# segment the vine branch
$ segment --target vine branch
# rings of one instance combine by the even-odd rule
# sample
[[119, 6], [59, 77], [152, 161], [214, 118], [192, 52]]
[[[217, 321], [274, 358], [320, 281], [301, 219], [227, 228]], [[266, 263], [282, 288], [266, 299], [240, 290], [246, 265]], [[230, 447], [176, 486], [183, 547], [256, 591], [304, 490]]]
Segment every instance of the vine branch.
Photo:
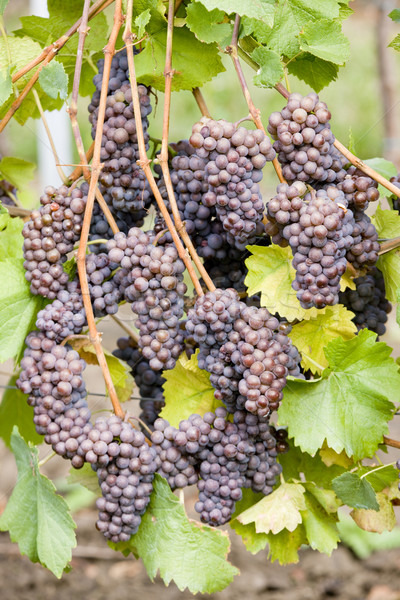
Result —
[[90, 340], [95, 349], [98, 361], [102, 371], [115, 414], [120, 418], [124, 418], [124, 414], [114, 387], [101, 343], [101, 339], [96, 327], [90, 296], [86, 268], [85, 256], [98, 179], [101, 169], [100, 159], [102, 136], [110, 73], [112, 59], [115, 52], [115, 45], [123, 20], [121, 4], [123, 0], [116, 0], [114, 15], [114, 23], [109, 40], [104, 50], [105, 57], [102, 83], [94, 147], [91, 177], [81, 234], [77, 257], [78, 272], [89, 330]]
[[131, 28], [133, 0], [128, 0], [126, 24], [123, 39], [127, 49], [127, 53], [132, 96], [137, 133], [140, 160], [136, 161], [143, 170], [148, 181], [160, 211], [163, 217], [177, 249], [179, 255], [186, 267], [198, 295], [203, 295], [203, 291], [199, 280], [192, 264], [190, 258], [181, 241], [158, 188], [152, 172], [150, 168], [150, 160], [147, 155], [145, 144], [138, 91], [137, 84], [134, 60], [133, 47], [133, 36]]
[[198, 255], [182, 221], [179, 212], [171, 179], [168, 163], [168, 142], [171, 94], [172, 80], [174, 73], [172, 66], [173, 20], [174, 22], [175, 0], [169, 0], [166, 51], [166, 56], [164, 73], [165, 81], [164, 108], [161, 152], [159, 158], [159, 163], [161, 167], [174, 220], [176, 228], [207, 287], [211, 291], [215, 290], [215, 286], [212, 281]]
[[400, 247], [400, 236], [389, 240], [386, 240], [380, 243], [380, 249], [378, 253], [380, 255], [382, 255], [390, 251], [399, 247]]
[[399, 449], [400, 449], [400, 441], [396, 440], [393, 439], [386, 436], [383, 436], [383, 440], [385, 445], [390, 446]]
[[[238, 37], [240, 22], [240, 17], [237, 13], [235, 20], [232, 37], [231, 45], [226, 47], [226, 51], [230, 56], [233, 62], [239, 81], [241, 88], [249, 110], [249, 112], [256, 127], [261, 130], [267, 135], [260, 117], [260, 110], [256, 108], [249, 91], [239, 59], [238, 50]], [[275, 170], [280, 182], [285, 183], [285, 180], [282, 173], [282, 169], [276, 157], [272, 162]]]
[[206, 117], [211, 118], [211, 114], [208, 108], [200, 88], [196, 87], [192, 91], [194, 97], [202, 115]]

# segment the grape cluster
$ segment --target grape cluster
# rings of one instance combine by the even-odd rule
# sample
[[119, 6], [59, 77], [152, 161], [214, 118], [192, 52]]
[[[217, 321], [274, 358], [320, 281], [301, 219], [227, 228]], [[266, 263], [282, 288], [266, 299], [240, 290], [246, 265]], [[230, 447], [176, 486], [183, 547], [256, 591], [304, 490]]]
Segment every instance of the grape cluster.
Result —
[[[113, 237], [113, 233], [103, 212], [98, 203], [95, 203], [93, 209], [90, 230], [89, 240], [92, 241], [105, 239], [108, 240]], [[130, 228], [134, 226], [140, 227], [143, 225], [146, 214], [145, 210], [137, 211], [133, 214], [120, 211], [113, 211], [113, 215], [119, 230], [127, 234]], [[106, 252], [106, 243], [96, 243], [89, 246], [92, 253], [97, 253]]]
[[296, 180], [312, 184], [317, 183], [336, 183], [342, 181], [345, 177], [346, 173], [343, 168], [346, 163], [345, 159], [334, 147], [335, 138], [330, 127], [331, 114], [325, 103], [320, 101], [318, 95], [313, 92], [306, 96], [296, 93], [290, 94], [286, 106], [279, 112], [273, 112], [269, 118], [268, 131], [276, 141], [273, 146], [277, 153], [278, 159], [281, 165], [284, 178], [289, 182]]
[[77, 281], [72, 281], [67, 283], [66, 289], [59, 291], [55, 299], [37, 314], [36, 326], [40, 331], [44, 332], [47, 338], [53, 340], [57, 343], [61, 343], [67, 336], [80, 334], [83, 328], [87, 324], [80, 287]]
[[356, 325], [358, 330], [366, 328], [376, 333], [380, 336], [384, 334], [386, 330], [387, 315], [392, 308], [390, 303], [385, 296], [386, 293], [384, 279], [382, 273], [375, 267], [365, 275], [355, 278], [354, 281], [356, 287], [355, 290], [348, 289], [340, 293], [340, 302], [355, 314], [353, 321]]
[[352, 243], [346, 254], [347, 261], [352, 264], [355, 269], [361, 269], [367, 267], [373, 267], [376, 263], [379, 257], [380, 245], [378, 241], [378, 234], [376, 229], [368, 215], [361, 210], [354, 209], [354, 227], [352, 235], [353, 239]]
[[178, 256], [177, 249], [173, 245], [157, 246], [153, 245], [151, 235], [137, 228], [132, 228], [127, 235], [118, 232], [108, 243], [108, 256], [111, 261], [121, 266], [125, 298], [131, 305], [132, 310], [137, 316], [136, 325], [139, 330], [139, 347], [153, 370], [172, 369], [182, 350], [183, 334], [179, 328], [179, 321], [183, 314], [183, 297], [187, 287], [183, 282], [184, 264]]
[[117, 268], [117, 264], [112, 263], [106, 253], [101, 253], [97, 254], [88, 254], [86, 257], [86, 270], [88, 278], [89, 290], [92, 302], [94, 313], [96, 317], [101, 317], [107, 314], [116, 314], [118, 310], [118, 303], [123, 299], [123, 294], [118, 282], [114, 281], [113, 275], [113, 271]]
[[135, 345], [131, 338], [118, 338], [117, 343], [118, 348], [112, 352], [117, 357], [125, 361], [130, 366], [132, 375], [139, 390], [140, 398], [140, 407], [142, 411], [140, 415], [141, 420], [145, 422], [147, 426], [152, 427], [160, 412], [165, 403], [164, 401], [163, 384], [165, 380], [159, 371], [155, 371], [149, 366], [149, 361], [145, 359], [140, 351]]
[[25, 223], [22, 232], [24, 239], [23, 245], [25, 276], [30, 285], [30, 289], [33, 294], [39, 294], [50, 299], [55, 299], [58, 292], [66, 287], [68, 280], [68, 275], [64, 270], [62, 265], [67, 259], [67, 255], [79, 239], [82, 225], [88, 187], [85, 182], [80, 188], [75, 187], [72, 191], [64, 185], [57, 189], [51, 186], [47, 187], [40, 200], [42, 206], [37, 210], [32, 211], [30, 220]]
[[[393, 209], [398, 211], [400, 214], [400, 198], [394, 195], [392, 197]], [[392, 182], [396, 187], [400, 188], [400, 173], [395, 176], [390, 178], [390, 182]]]
[[88, 449], [86, 453], [85, 460], [92, 463], [92, 467], [97, 473], [102, 496], [95, 502], [100, 514], [95, 527], [111, 542], [128, 541], [133, 534], [137, 532], [141, 519], [149, 502], [153, 487], [152, 483], [157, 466], [155, 450], [147, 443], [143, 434], [135, 429], [128, 423], [113, 415], [107, 419], [97, 419], [93, 428], [83, 446]]
[[194, 126], [192, 135], [189, 141], [196, 150], [196, 156], [206, 160], [205, 176], [209, 188], [202, 198], [202, 204], [208, 207], [215, 207], [216, 214], [228, 235], [227, 239], [230, 245], [242, 249], [262, 230], [262, 222], [264, 207], [258, 184], [262, 178], [262, 169], [267, 161], [275, 159], [275, 153], [267, 136], [260, 130], [250, 131], [243, 127], [237, 127], [233, 124], [223, 120], [201, 119], [203, 120]]
[[348, 206], [353, 210], [359, 210], [363, 211], [367, 209], [369, 202], [374, 202], [380, 199], [378, 188], [378, 183], [353, 165], [347, 169], [345, 178], [340, 182], [338, 184], [338, 188], [343, 191], [348, 202]]
[[[6, 206], [16, 206], [16, 204], [10, 195], [11, 194], [15, 196], [17, 191], [11, 183], [5, 180], [0, 180], [0, 203]], [[0, 157], [1, 160], [1, 154]]]
[[[99, 180], [103, 187], [104, 198], [112, 210], [131, 214], [131, 219], [138, 224], [142, 222], [144, 212], [151, 202], [151, 192], [143, 171], [136, 163], [139, 157], [137, 134], [129, 78], [127, 55], [126, 50], [116, 54], [113, 58], [108, 89], [108, 93], [102, 137], [101, 159], [104, 165]], [[99, 72], [93, 79], [96, 88], [89, 106], [90, 120], [92, 127], [92, 136], [94, 140], [96, 130], [104, 65], [103, 59], [98, 62]], [[141, 114], [146, 146], [148, 148], [149, 135], [148, 130], [148, 116], [152, 110], [147, 88], [139, 84], [138, 91], [141, 108]]]

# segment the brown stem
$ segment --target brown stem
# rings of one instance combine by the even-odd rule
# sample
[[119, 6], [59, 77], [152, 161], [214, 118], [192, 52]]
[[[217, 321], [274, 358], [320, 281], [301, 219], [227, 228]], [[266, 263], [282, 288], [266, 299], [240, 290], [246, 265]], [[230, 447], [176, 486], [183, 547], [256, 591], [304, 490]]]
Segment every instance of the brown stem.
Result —
[[[53, 43], [44, 49], [39, 56], [29, 62], [12, 76], [12, 83], [16, 82], [33, 68], [42, 62], [50, 53], [51, 57], [50, 61], [79, 28], [81, 21], [81, 17], [66, 33]], [[91, 19], [110, 5], [115, 0], [97, 0], [90, 9], [89, 14], [89, 19]]]
[[380, 249], [378, 253], [380, 255], [382, 255], [392, 250], [400, 247], [400, 237], [397, 237], [392, 239], [384, 241], [380, 243]]
[[206, 117], [211, 118], [211, 114], [210, 113], [203, 95], [200, 89], [201, 88], [195, 87], [192, 91], [194, 97], [202, 115]]
[[29, 209], [22, 208], [17, 206], [18, 207], [10, 206], [6, 206], [7, 209], [10, 215], [14, 217], [19, 217], [26, 218], [30, 217], [32, 211]]
[[168, 162], [168, 142], [171, 94], [172, 80], [174, 72], [172, 65], [173, 19], [174, 21], [174, 0], [169, 0], [166, 51], [166, 56], [164, 73], [165, 81], [164, 108], [163, 120], [162, 143], [159, 159], [170, 204], [176, 228], [207, 287], [211, 291], [216, 289], [202, 262], [198, 255], [182, 221], [179, 212], [171, 179]]
[[131, 27], [133, 0], [128, 0], [126, 23], [123, 39], [127, 49], [127, 54], [135, 120], [136, 124], [140, 159], [136, 162], [142, 168], [150, 186], [160, 211], [164, 219], [180, 257], [184, 263], [198, 295], [203, 295], [203, 291], [189, 256], [184, 247], [181, 241], [158, 188], [152, 172], [150, 168], [150, 161], [147, 155], [145, 144], [137, 84], [135, 69], [133, 50], [133, 36]]
[[400, 441], [395, 440], [390, 438], [386, 436], [383, 436], [383, 440], [386, 445], [389, 446], [399, 449], [400, 449]]
[[[244, 96], [252, 119], [257, 128], [261, 130], [267, 135], [267, 134], [260, 118], [260, 110], [256, 108], [250, 94], [239, 59], [238, 50], [238, 35], [240, 23], [240, 16], [236, 15], [235, 20], [231, 43], [231, 45], [226, 48], [226, 52], [231, 56], [238, 78]], [[272, 162], [277, 175], [281, 183], [286, 183], [278, 160], [275, 158]]]
[[92, 166], [92, 170], [81, 235], [77, 256], [78, 271], [91, 342], [95, 349], [98, 361], [102, 371], [115, 414], [120, 418], [124, 418], [124, 414], [114, 387], [101, 343], [101, 339], [96, 327], [90, 296], [86, 270], [86, 264], [85, 257], [90, 225], [98, 179], [101, 168], [100, 158], [103, 126], [106, 106], [111, 65], [112, 60], [115, 50], [115, 45], [123, 20], [121, 5], [123, 0], [116, 0], [114, 14], [114, 23], [108, 43], [104, 49], [105, 59], [96, 131]]

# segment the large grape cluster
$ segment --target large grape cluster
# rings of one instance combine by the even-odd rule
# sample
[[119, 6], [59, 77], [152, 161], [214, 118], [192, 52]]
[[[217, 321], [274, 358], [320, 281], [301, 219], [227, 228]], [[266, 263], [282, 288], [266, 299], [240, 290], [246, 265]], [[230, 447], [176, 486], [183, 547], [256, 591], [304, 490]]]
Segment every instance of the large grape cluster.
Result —
[[40, 199], [41, 207], [37, 210], [32, 211], [30, 220], [26, 222], [22, 231], [24, 241], [23, 245], [25, 276], [30, 283], [30, 289], [33, 294], [38, 294], [51, 299], [55, 299], [58, 292], [66, 287], [69, 278], [62, 265], [67, 259], [67, 255], [79, 239], [81, 230], [88, 186], [85, 182], [80, 188], [75, 187], [71, 190], [64, 185], [57, 189], [51, 186], [47, 187]]
[[155, 371], [150, 367], [148, 359], [146, 360], [131, 338], [119, 338], [117, 341], [118, 348], [112, 352], [114, 355], [123, 360], [129, 365], [140, 395], [140, 405], [141, 411], [140, 418], [145, 422], [147, 426], [152, 427], [162, 408], [165, 404], [164, 399], [163, 384], [165, 380], [159, 371]]
[[353, 320], [359, 330], [366, 328], [376, 333], [380, 336], [384, 334], [386, 330], [387, 315], [390, 311], [392, 307], [390, 303], [386, 298], [385, 284], [382, 273], [375, 266], [366, 275], [355, 278], [354, 281], [356, 287], [354, 290], [348, 289], [340, 293], [340, 302], [355, 314]]
[[157, 246], [153, 245], [151, 235], [137, 228], [132, 228], [127, 235], [118, 232], [108, 243], [108, 258], [122, 267], [125, 287], [125, 298], [131, 305], [132, 310], [137, 316], [136, 325], [139, 330], [139, 347], [153, 370], [172, 369], [182, 350], [183, 335], [178, 326], [183, 314], [183, 297], [187, 287], [183, 282], [184, 264], [178, 256], [177, 249], [173, 245]]
[[192, 135], [189, 141], [196, 150], [196, 156], [207, 161], [205, 174], [209, 189], [202, 199], [202, 204], [208, 207], [215, 207], [216, 213], [228, 235], [228, 243], [242, 250], [262, 228], [261, 223], [263, 216], [264, 206], [258, 184], [262, 178], [262, 169], [267, 161], [274, 159], [275, 153], [267, 136], [260, 130], [250, 131], [243, 127], [237, 127], [233, 124], [223, 120], [201, 119], [203, 120], [194, 126]]
[[343, 168], [347, 162], [334, 146], [335, 139], [329, 124], [331, 114], [325, 103], [320, 101], [318, 95], [313, 92], [306, 96], [296, 93], [290, 94], [286, 106], [279, 112], [273, 112], [269, 118], [268, 131], [276, 141], [273, 146], [277, 153], [278, 159], [281, 165], [284, 178], [289, 182], [296, 180], [312, 184], [317, 183], [336, 183], [342, 181], [346, 174]]

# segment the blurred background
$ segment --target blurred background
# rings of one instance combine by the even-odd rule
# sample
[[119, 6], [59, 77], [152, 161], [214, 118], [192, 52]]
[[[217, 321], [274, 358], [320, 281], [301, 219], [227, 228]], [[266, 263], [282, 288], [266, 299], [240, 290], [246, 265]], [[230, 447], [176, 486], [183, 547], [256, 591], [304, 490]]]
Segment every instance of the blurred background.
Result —
[[[332, 112], [332, 128], [337, 138], [361, 158], [386, 157], [400, 170], [400, 54], [386, 47], [399, 30], [387, 16], [399, 4], [393, 0], [357, 0], [351, 3], [354, 13], [343, 26], [351, 44], [351, 57], [345, 67], [340, 69], [338, 80], [319, 93]], [[303, 549], [300, 564], [283, 567], [267, 562], [267, 550], [254, 557], [245, 551], [240, 539], [232, 533], [232, 562], [241, 568], [242, 574], [223, 592], [213, 595], [217, 598], [261, 597], [270, 600], [318, 600], [335, 597], [345, 600], [400, 600], [400, 528], [387, 535], [367, 534], [358, 530], [344, 516], [343, 537], [347, 543], [334, 552], [331, 558]], [[173, 583], [166, 589], [161, 581], [151, 584], [140, 561], [122, 559], [109, 548], [95, 528], [94, 495], [80, 486], [67, 490], [65, 479], [69, 468], [66, 462], [56, 457], [43, 466], [43, 472], [53, 478], [61, 493], [65, 493], [78, 525], [78, 547], [73, 554], [73, 570], [59, 581], [41, 567], [19, 556], [18, 546], [10, 544], [8, 534], [0, 534], [0, 578], [6, 600], [70, 598], [72, 594], [91, 600], [114, 599], [123, 600], [141, 595], [147, 598], [190, 598], [190, 593], [181, 593]], [[32, 183], [20, 198], [24, 206], [30, 208], [37, 205], [44, 185], [60, 183], [44, 129], [39, 122], [31, 119], [22, 127], [12, 119], [0, 139], [0, 154], [22, 158], [39, 165]], [[247, 109], [230, 60], [224, 57], [226, 71], [204, 86], [202, 90], [212, 116], [235, 122], [247, 115]], [[192, 126], [201, 116], [191, 92], [181, 92], [172, 96], [170, 141], [189, 138]], [[73, 146], [68, 115], [63, 111], [49, 116], [61, 162], [67, 164], [79, 162]], [[243, 68], [256, 106], [260, 109], [265, 125], [271, 112], [282, 108], [284, 101], [276, 91], [253, 87], [251, 81], [254, 73], [244, 64]], [[35, 14], [45, 16], [45, 0], [11, 0], [5, 12], [5, 22], [8, 33], [18, 28], [20, 15]], [[0, 440], [0, 513], [4, 507], [16, 480], [15, 460]], [[90, 396], [90, 405], [94, 411], [105, 408], [104, 387], [96, 367], [89, 366], [85, 373]], [[161, 137], [163, 94], [158, 91], [150, 121], [150, 135], [155, 138]], [[104, 334], [105, 346], [112, 352], [117, 338], [123, 334], [110, 319], [104, 319], [99, 327]], [[393, 347], [395, 358], [400, 354], [400, 334], [393, 313], [383, 340]], [[78, 115], [86, 149], [91, 143], [90, 127], [87, 117], [88, 98], [81, 98]], [[264, 198], [272, 196], [277, 183], [272, 165], [266, 165], [262, 186]], [[13, 367], [9, 362], [0, 366], [0, 386], [6, 386]], [[301, 82], [290, 76], [291, 90], [307, 94], [310, 90]], [[391, 427], [391, 436], [400, 439], [400, 416]], [[395, 450], [383, 458], [387, 463], [399, 458]], [[136, 413], [138, 402], [133, 399], [127, 407], [130, 412]], [[123, 319], [131, 319], [130, 309], [123, 307]], [[187, 491], [189, 514], [193, 499]], [[48, 455], [48, 449], [42, 448], [41, 457]]]

